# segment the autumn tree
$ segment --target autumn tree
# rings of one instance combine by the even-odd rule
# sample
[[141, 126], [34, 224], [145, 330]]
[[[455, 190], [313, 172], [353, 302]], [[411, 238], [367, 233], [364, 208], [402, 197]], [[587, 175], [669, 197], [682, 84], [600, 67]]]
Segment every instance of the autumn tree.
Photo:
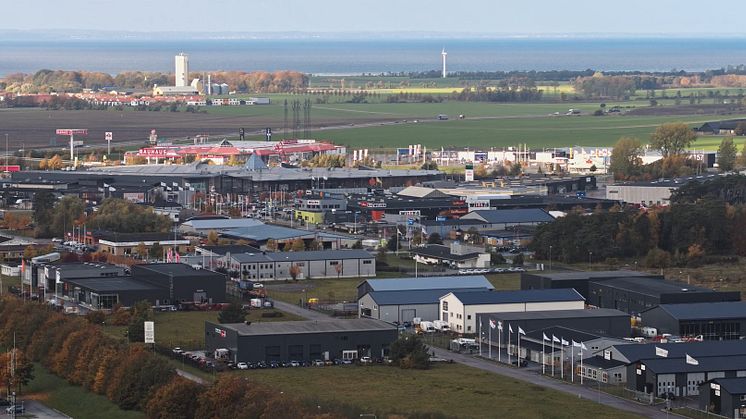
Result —
[[294, 281], [297, 280], [298, 276], [300, 275], [301, 271], [300, 267], [296, 264], [292, 264], [289, 269], [289, 274]]
[[218, 243], [219, 237], [218, 233], [214, 230], [211, 230], [208, 234], [207, 239], [207, 243], [211, 245], [217, 245]]
[[305, 249], [305, 244], [304, 240], [300, 238], [297, 238], [292, 241], [290, 248], [290, 250], [295, 252], [304, 251]]
[[145, 244], [144, 242], [140, 242], [134, 249], [136, 254], [142, 259], [147, 259], [148, 253], [148, 248]]
[[46, 169], [51, 170], [57, 170], [61, 169], [64, 165], [64, 163], [62, 159], [59, 155], [55, 155], [47, 161]]
[[737, 154], [737, 149], [732, 138], [724, 138], [721, 143], [718, 149], [717, 158], [719, 169], [724, 172], [728, 172], [733, 170], [735, 166], [736, 162]]
[[277, 251], [278, 249], [278, 244], [276, 240], [272, 239], [271, 239], [269, 240], [268, 240], [265, 246], [267, 251]]
[[664, 158], [675, 155], [681, 154], [696, 141], [697, 136], [689, 126], [683, 123], [667, 123], [658, 127], [651, 136], [650, 141], [650, 146], [660, 151]]
[[130, 311], [131, 313], [131, 317], [128, 325], [127, 334], [130, 342], [144, 342], [144, 322], [152, 319], [151, 304], [147, 301], [140, 301], [134, 305]]
[[[8, 395], [13, 391], [20, 393], [21, 387], [28, 385], [33, 378], [33, 363], [26, 356], [25, 352], [19, 349], [15, 349], [7, 352], [0, 353], [0, 382], [6, 386]], [[13, 363], [15, 368], [14, 374], [11, 378], [11, 363]]]
[[429, 368], [429, 355], [428, 348], [419, 336], [405, 334], [391, 344], [389, 352], [390, 358], [394, 364], [404, 369], [425, 369]]
[[637, 138], [622, 137], [616, 143], [612, 151], [610, 164], [609, 168], [616, 179], [625, 179], [639, 175], [642, 164], [640, 156], [642, 153], [642, 144]]
[[203, 386], [192, 381], [181, 377], [175, 377], [172, 381], [161, 387], [157, 390], [148, 403], [145, 410], [146, 414], [149, 419], [194, 419], [196, 411], [198, 407], [198, 398], [205, 389]]

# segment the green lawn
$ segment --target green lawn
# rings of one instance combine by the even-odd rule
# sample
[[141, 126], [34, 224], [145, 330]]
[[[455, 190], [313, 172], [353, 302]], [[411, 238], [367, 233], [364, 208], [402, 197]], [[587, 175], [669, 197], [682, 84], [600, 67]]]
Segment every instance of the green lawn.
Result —
[[10, 277], [2, 275], [0, 275], [0, 280], [2, 283], [2, 293], [8, 292], [9, 288], [13, 286], [18, 287], [20, 287], [21, 281], [20, 277]]
[[146, 417], [142, 412], [134, 411], [124, 411], [103, 396], [89, 392], [81, 387], [72, 385], [48, 372], [39, 364], [34, 364], [34, 379], [24, 391], [24, 397], [32, 398], [41, 401], [46, 405], [77, 419], [97, 419], [101, 418], [114, 419], [140, 419]]
[[603, 417], [607, 419], [637, 417], [630, 414], [562, 393], [458, 364], [437, 366], [427, 371], [403, 370], [393, 367], [376, 365], [367, 367], [360, 366], [295, 368], [274, 370], [253, 370], [239, 373], [279, 389], [323, 406], [325, 402], [342, 403], [359, 407], [363, 412], [376, 414], [381, 418], [383, 414], [397, 412], [409, 414], [416, 412], [434, 412], [461, 418], [503, 417], [508, 418], [532, 418], [549, 417], [556, 418]]
[[486, 275], [491, 284], [495, 287], [496, 290], [516, 290], [520, 289], [520, 273], [503, 273], [501, 274], [490, 274]]
[[[180, 311], [178, 312], [154, 312], [155, 332], [155, 339], [158, 344], [170, 347], [180, 346], [186, 349], [204, 348], [204, 321], [210, 321], [217, 322], [219, 311]], [[303, 320], [297, 316], [274, 309], [261, 309], [257, 310], [250, 310], [245, 319], [252, 322], [275, 321], [292, 321]], [[127, 326], [105, 326], [104, 331], [111, 336], [119, 338], [124, 338]], [[283, 314], [279, 317], [262, 317], [262, 313], [279, 312]]]

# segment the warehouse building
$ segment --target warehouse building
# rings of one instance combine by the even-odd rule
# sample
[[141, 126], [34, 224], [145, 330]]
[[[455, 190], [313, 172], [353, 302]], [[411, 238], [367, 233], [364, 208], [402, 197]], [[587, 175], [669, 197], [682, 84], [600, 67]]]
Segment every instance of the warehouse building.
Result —
[[357, 286], [357, 298], [360, 299], [366, 294], [373, 291], [404, 291], [427, 290], [447, 290], [448, 293], [453, 289], [495, 289], [486, 277], [482, 275], [474, 275], [472, 276], [454, 276], [394, 278], [388, 279], [369, 279], [362, 282]]
[[746, 302], [738, 301], [728, 302], [683, 304], [662, 304], [645, 311], [641, 315], [644, 326], [655, 327], [659, 334], [667, 333], [684, 337], [692, 337], [701, 336], [706, 340], [729, 340], [740, 339], [746, 335]]
[[396, 327], [388, 323], [372, 319], [362, 318], [360, 319], [343, 319], [279, 322], [225, 324], [205, 322], [205, 337], [206, 349], [211, 352], [217, 349], [228, 349], [233, 362], [273, 362], [348, 359], [352, 360], [367, 356], [380, 359], [388, 355], [389, 346], [398, 338], [398, 332]]
[[131, 269], [133, 279], [168, 290], [168, 304], [173, 304], [179, 302], [226, 302], [226, 275], [208, 270], [194, 268], [188, 265], [179, 263], [155, 263], [142, 265], [133, 265]]
[[475, 210], [462, 217], [458, 220], [471, 222], [476, 220], [479, 224], [475, 228], [478, 230], [493, 230], [500, 229], [505, 230], [506, 228], [518, 226], [530, 226], [542, 224], [554, 221], [554, 218], [549, 213], [542, 209], [528, 208], [530, 209], [513, 209], [491, 210]]
[[228, 254], [218, 262], [218, 266], [227, 267], [234, 275], [242, 280], [269, 281], [277, 280], [334, 278], [375, 277], [376, 273], [376, 263], [375, 256], [362, 249], [342, 250], [282, 252], [267, 252]]
[[528, 311], [518, 312], [490, 313], [481, 313], [477, 315], [477, 323], [481, 320], [483, 324], [488, 324], [490, 318], [504, 323], [522, 327], [526, 331], [545, 329], [551, 327], [565, 327], [589, 333], [605, 336], [609, 336], [621, 338], [630, 336], [631, 330], [630, 315], [621, 311], [612, 309], [577, 309], [571, 310]]
[[746, 354], [746, 341], [734, 340], [729, 341], [711, 341], [699, 342], [665, 343], [633, 344], [627, 345], [615, 345], [603, 351], [603, 358], [609, 359], [618, 360], [628, 365], [646, 359], [653, 359], [657, 357], [655, 348], [666, 349], [669, 358], [684, 358], [686, 354], [695, 357], [705, 356], [720, 357], [726, 357]]
[[741, 418], [746, 417], [746, 377], [739, 377], [735, 378], [716, 378], [701, 384], [699, 390], [699, 409], [708, 412], [730, 418]]
[[572, 288], [585, 297], [589, 299], [589, 283], [592, 281], [599, 281], [617, 278], [621, 278], [638, 277], [662, 279], [662, 276], [653, 275], [643, 272], [635, 271], [620, 270], [616, 271], [578, 271], [554, 273], [536, 272], [525, 272], [521, 274], [521, 289], [525, 290], [534, 289], [549, 289]]
[[[93, 245], [98, 245], [100, 251], [114, 255], [135, 256], [146, 257], [146, 255], [137, 255], [139, 246], [143, 245], [149, 253], [153, 247], [157, 246], [161, 248], [164, 255], [170, 248], [179, 253], [186, 253], [190, 241], [176, 234], [167, 232], [164, 233], [156, 232], [120, 233], [105, 231], [95, 231], [86, 239], [91, 240]], [[159, 259], [164, 256], [160, 254], [155, 257]]]
[[451, 331], [463, 334], [472, 334], [477, 332], [477, 315], [481, 313], [490, 313], [532, 311], [564, 310], [583, 309], [585, 305], [584, 298], [573, 289], [562, 289], [558, 290], [531, 290], [497, 291], [451, 292], [440, 298], [440, 307], [441, 313], [440, 320], [448, 322]]
[[730, 301], [740, 301], [740, 292], [720, 292], [701, 287], [652, 278], [631, 277], [629, 278], [614, 278], [597, 281], [590, 281], [589, 288], [588, 304], [602, 308], [613, 308], [635, 315], [662, 304], [695, 303]]
[[746, 355], [742, 354], [729, 356], [695, 356], [686, 353], [683, 357], [661, 357], [643, 360], [627, 366], [627, 388], [646, 393], [652, 393], [659, 397], [667, 395], [672, 395], [676, 397], [693, 396], [699, 395], [700, 386], [705, 382], [717, 378], [725, 378], [746, 377]]
[[462, 291], [489, 290], [485, 288], [466, 289], [449, 289], [385, 291], [373, 291], [366, 294], [358, 300], [358, 313], [360, 317], [368, 317], [396, 324], [401, 324], [405, 322], [413, 322], [413, 318], [419, 318], [423, 321], [439, 320], [439, 307], [440, 297], [452, 291]]
[[63, 279], [62, 284], [62, 290], [59, 291], [71, 300], [91, 310], [109, 310], [118, 304], [128, 308], [140, 301], [146, 300], [155, 305], [162, 305], [173, 304], [169, 299], [169, 293], [167, 289], [139, 281], [127, 276], [120, 277], [88, 278]]
[[415, 248], [410, 251], [415, 261], [419, 263], [435, 265], [447, 265], [454, 269], [469, 268], [484, 268], [490, 266], [491, 254], [484, 252], [484, 248], [480, 249], [462, 244], [458, 242], [453, 242], [450, 246], [434, 244], [429, 244]]

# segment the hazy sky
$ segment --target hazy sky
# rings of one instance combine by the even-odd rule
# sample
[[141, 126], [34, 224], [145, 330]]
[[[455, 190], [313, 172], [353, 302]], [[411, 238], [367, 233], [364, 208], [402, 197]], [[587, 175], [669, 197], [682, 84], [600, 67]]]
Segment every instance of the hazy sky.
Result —
[[4, 21], [4, 29], [40, 30], [61, 28], [81, 30], [211, 32], [303, 32], [398, 31], [460, 33], [532, 34], [540, 33], [649, 34], [746, 34], [741, 23], [746, 12], [746, 0], [720, 0], [713, 2], [686, 0], [442, 0], [253, 0], [115, 0], [32, 0], [28, 2], [12, 1], [3, 6]]

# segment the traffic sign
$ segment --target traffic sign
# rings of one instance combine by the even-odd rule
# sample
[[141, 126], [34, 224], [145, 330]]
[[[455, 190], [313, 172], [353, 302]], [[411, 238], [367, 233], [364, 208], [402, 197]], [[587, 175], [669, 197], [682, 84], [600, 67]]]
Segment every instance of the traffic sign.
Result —
[[447, 220], [447, 217], [443, 216], [436, 216], [436, 221], [439, 222], [443, 222]]
[[105, 139], [106, 141], [110, 141], [113, 140], [113, 133], [111, 132], [105, 132]]
[[414, 225], [414, 219], [410, 218], [407, 220], [407, 224], [411, 226], [412, 225]]

